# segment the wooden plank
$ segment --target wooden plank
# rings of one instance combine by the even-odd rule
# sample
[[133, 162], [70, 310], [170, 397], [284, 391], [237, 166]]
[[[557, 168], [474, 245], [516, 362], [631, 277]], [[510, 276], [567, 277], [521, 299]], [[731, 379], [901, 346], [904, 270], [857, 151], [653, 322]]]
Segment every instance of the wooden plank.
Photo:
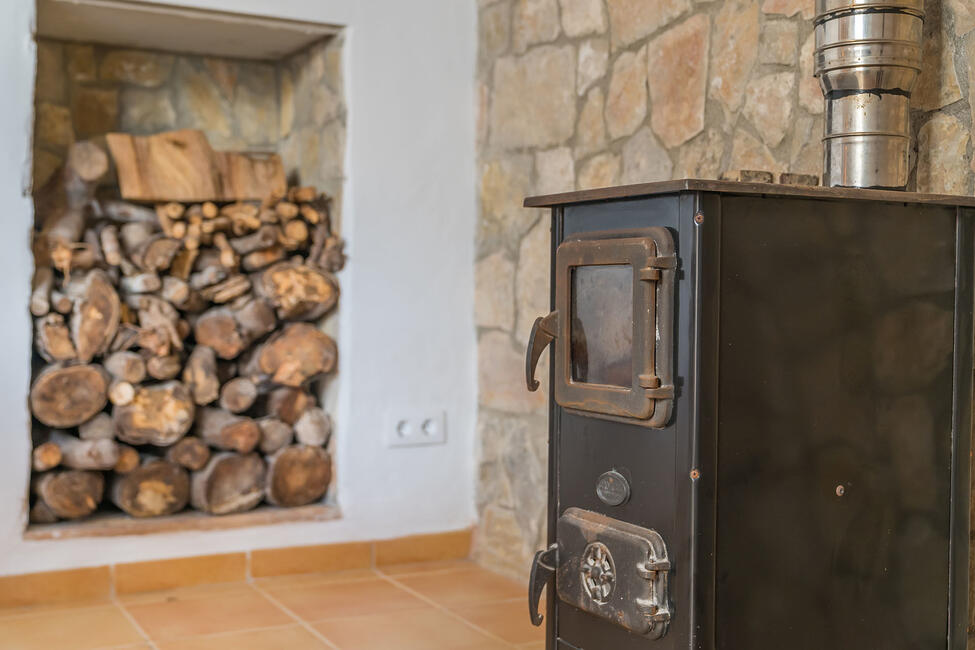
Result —
[[30, 525], [24, 534], [25, 540], [40, 540], [141, 535], [186, 531], [222, 530], [303, 521], [324, 521], [342, 518], [339, 506], [328, 504], [314, 504], [306, 506], [289, 508], [266, 506], [244, 513], [216, 516], [196, 511], [185, 511], [174, 515], [143, 519], [136, 519], [122, 513], [98, 513], [82, 521], [69, 522], [63, 521], [52, 524]]
[[273, 193], [283, 194], [286, 188], [286, 179], [281, 158], [276, 154], [258, 154], [214, 151], [201, 130], [185, 129], [146, 136], [134, 136], [122, 133], [108, 133], [106, 139], [116, 167], [122, 197], [127, 200], [156, 202], [177, 201], [183, 202], [261, 200]]
[[684, 191], [700, 191], [744, 195], [757, 195], [783, 197], [801, 197], [826, 200], [867, 200], [897, 203], [917, 203], [969, 207], [975, 207], [975, 197], [928, 194], [895, 191], [828, 187], [810, 187], [776, 184], [690, 179], [675, 180], [560, 193], [526, 198], [524, 202], [524, 207], [549, 207], [605, 200], [631, 198]]

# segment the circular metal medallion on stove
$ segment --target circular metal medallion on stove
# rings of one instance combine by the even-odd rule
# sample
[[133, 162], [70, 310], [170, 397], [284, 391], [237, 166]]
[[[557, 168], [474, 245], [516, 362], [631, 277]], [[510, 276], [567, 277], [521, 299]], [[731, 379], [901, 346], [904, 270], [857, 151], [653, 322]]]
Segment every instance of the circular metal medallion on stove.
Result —
[[599, 478], [596, 485], [596, 493], [599, 499], [608, 506], [619, 506], [626, 502], [630, 496], [630, 487], [628, 481], [622, 474], [615, 470], [611, 470], [602, 474]]

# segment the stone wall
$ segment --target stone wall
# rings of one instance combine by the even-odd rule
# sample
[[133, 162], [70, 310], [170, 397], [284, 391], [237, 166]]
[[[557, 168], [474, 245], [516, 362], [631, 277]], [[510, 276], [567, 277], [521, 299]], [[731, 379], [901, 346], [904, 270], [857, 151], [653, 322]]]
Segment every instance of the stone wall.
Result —
[[109, 131], [149, 134], [177, 128], [198, 128], [205, 132], [214, 148], [230, 150], [276, 151], [282, 154], [286, 170], [303, 183], [315, 185], [336, 197], [341, 190], [345, 144], [345, 112], [341, 59], [343, 38], [338, 35], [276, 63], [163, 53], [40, 39], [37, 44], [37, 68], [35, 88], [34, 186], [38, 188], [61, 163], [67, 148], [75, 139], [98, 138]]
[[[479, 0], [479, 122], [480, 186], [476, 278], [476, 322], [479, 329], [479, 524], [474, 554], [480, 562], [525, 580], [531, 554], [545, 539], [547, 439], [545, 382], [537, 394], [524, 389], [524, 348], [533, 318], [549, 311], [549, 215], [519, 207], [526, 195], [684, 177], [717, 178], [729, 170], [750, 169], [822, 174], [823, 97], [812, 71], [814, 0], [517, 0]], [[928, 1], [923, 76], [913, 102], [917, 152], [913, 159], [912, 186], [921, 191], [972, 194], [971, 138], [975, 96], [975, 5], [968, 0]]]

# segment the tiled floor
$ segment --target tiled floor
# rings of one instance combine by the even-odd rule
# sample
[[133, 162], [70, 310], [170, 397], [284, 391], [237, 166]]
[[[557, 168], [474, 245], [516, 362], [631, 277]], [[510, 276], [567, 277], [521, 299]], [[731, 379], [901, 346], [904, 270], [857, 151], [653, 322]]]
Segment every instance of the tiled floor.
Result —
[[152, 648], [158, 650], [298, 650], [330, 648], [340, 650], [536, 650], [544, 647], [541, 629], [528, 623], [525, 587], [463, 561], [389, 566], [381, 569], [257, 579], [249, 583], [227, 583], [118, 597], [109, 603], [0, 611], [0, 645], [5, 650], [76, 650]]

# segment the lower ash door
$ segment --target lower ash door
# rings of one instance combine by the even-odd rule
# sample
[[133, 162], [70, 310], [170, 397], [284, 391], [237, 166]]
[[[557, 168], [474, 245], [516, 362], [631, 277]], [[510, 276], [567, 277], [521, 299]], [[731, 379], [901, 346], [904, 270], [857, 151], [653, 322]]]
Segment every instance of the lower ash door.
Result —
[[668, 597], [668, 577], [671, 568], [664, 539], [655, 531], [578, 508], [569, 508], [557, 522], [557, 544], [536, 556], [532, 571], [530, 590], [533, 621], [542, 621], [535, 611], [538, 595], [550, 575], [554, 572], [557, 596], [561, 601], [651, 640], [663, 638], [667, 631], [671, 616]]

